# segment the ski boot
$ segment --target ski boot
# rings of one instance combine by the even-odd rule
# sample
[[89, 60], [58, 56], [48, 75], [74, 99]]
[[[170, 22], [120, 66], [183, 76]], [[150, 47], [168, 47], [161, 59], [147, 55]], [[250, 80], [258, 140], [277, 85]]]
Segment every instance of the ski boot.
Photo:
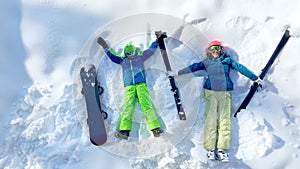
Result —
[[121, 130], [117, 132], [115, 132], [115, 136], [116, 138], [120, 138], [123, 139], [128, 140], [129, 135], [130, 131], [131, 130]]
[[153, 133], [154, 137], [159, 137], [162, 132], [164, 132], [159, 128], [158, 128], [151, 130]]
[[218, 149], [216, 153], [216, 159], [221, 161], [224, 162], [228, 162], [229, 160], [228, 153], [227, 153], [223, 150], [222, 149]]
[[213, 150], [208, 150], [207, 154], [207, 158], [210, 160], [215, 160], [216, 158], [215, 151]]

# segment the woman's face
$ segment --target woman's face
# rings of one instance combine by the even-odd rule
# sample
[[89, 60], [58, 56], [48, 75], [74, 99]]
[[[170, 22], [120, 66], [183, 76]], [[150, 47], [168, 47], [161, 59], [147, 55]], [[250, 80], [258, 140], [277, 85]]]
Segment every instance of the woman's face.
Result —
[[220, 56], [220, 52], [213, 52], [211, 53], [213, 57], [214, 58], [219, 58]]
[[219, 58], [221, 53], [221, 47], [219, 46], [212, 46], [208, 48], [208, 51], [213, 58]]

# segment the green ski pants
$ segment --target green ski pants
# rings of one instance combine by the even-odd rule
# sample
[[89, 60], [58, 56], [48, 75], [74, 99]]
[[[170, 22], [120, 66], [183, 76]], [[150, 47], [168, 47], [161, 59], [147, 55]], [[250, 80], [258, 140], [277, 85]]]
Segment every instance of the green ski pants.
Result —
[[205, 99], [205, 106], [204, 129], [204, 148], [208, 150], [215, 150], [216, 148], [221, 149], [229, 149], [230, 147], [231, 133], [231, 93], [228, 91], [214, 91], [205, 89], [204, 91]]
[[121, 120], [119, 129], [122, 130], [131, 130], [132, 128], [132, 121], [134, 114], [134, 113], [136, 101], [137, 98], [139, 102], [142, 110], [146, 118], [148, 125], [149, 129], [152, 130], [160, 127], [160, 124], [150, 99], [147, 86], [144, 82], [143, 84], [132, 85], [130, 86], [126, 86], [126, 93], [123, 108]]

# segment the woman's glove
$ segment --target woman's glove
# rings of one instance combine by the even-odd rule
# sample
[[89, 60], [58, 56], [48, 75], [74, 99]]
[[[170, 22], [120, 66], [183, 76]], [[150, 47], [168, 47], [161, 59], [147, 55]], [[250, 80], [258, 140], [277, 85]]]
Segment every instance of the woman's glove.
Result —
[[262, 88], [263, 88], [265, 84], [263, 80], [259, 78], [256, 80], [255, 81], [261, 89]]
[[178, 76], [178, 72], [176, 71], [168, 71], [167, 74], [168, 77], [174, 77]]

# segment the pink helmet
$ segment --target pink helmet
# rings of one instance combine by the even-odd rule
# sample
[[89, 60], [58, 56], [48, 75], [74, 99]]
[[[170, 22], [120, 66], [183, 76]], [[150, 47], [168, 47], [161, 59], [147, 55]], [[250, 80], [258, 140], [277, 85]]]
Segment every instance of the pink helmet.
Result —
[[221, 46], [222, 48], [223, 45], [221, 41], [215, 40], [213, 41], [211, 41], [208, 46], [207, 48], [211, 47], [212, 46]]
[[223, 43], [222, 45], [222, 42], [218, 40], [214, 40], [212, 41], [211, 41], [206, 49], [206, 52], [208, 52], [208, 49], [212, 46], [220, 46], [222, 50]]

